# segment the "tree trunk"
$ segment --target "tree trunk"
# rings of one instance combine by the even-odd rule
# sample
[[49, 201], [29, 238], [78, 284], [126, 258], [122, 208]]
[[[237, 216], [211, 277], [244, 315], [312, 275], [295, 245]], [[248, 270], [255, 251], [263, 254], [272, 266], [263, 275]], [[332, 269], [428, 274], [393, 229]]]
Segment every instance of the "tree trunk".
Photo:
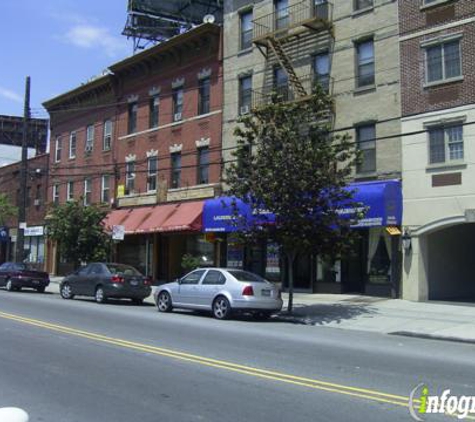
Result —
[[293, 265], [296, 255], [295, 251], [291, 251], [286, 253], [286, 254], [288, 265], [289, 272], [288, 273], [288, 307], [287, 309], [288, 313], [292, 313], [293, 309], [293, 287], [294, 282], [293, 269]]

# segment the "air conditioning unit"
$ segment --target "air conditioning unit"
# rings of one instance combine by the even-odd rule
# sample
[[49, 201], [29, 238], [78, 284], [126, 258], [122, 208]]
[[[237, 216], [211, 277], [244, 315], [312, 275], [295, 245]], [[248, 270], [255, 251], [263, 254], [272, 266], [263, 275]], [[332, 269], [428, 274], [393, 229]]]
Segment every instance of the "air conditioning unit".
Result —
[[179, 113], [175, 113], [174, 116], [174, 121], [177, 121], [182, 120], [182, 114], [180, 111]]
[[245, 105], [240, 107], [240, 114], [242, 115], [247, 114], [250, 112], [250, 108], [249, 105]]
[[34, 199], [34, 206], [39, 206], [40, 204], [40, 200], [38, 199]]

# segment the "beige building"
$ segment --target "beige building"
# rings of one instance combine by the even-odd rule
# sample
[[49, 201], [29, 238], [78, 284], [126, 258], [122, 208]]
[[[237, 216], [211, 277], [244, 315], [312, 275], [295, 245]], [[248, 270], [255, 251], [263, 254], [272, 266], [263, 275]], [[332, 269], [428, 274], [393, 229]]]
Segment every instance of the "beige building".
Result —
[[[316, 80], [332, 94], [335, 100], [335, 114], [332, 120], [333, 129], [337, 132], [348, 132], [363, 152], [364, 160], [355, 173], [355, 182], [361, 182], [401, 178], [400, 131], [398, 13], [396, 2], [385, 0], [356, 0], [331, 3], [324, 0], [230, 0], [224, 2], [224, 62], [223, 156], [225, 161], [232, 159], [231, 154], [236, 144], [233, 134], [239, 116], [269, 100], [269, 95], [273, 90], [279, 92], [288, 101], [311, 94]], [[358, 261], [338, 263], [334, 268], [327, 268], [318, 261], [317, 257], [302, 257], [297, 264], [297, 286], [306, 291], [350, 291], [396, 295], [399, 288], [399, 249], [397, 239], [393, 239], [381, 224], [373, 226], [369, 224], [362, 231], [362, 239], [357, 251]], [[266, 251], [250, 251], [248, 259], [250, 269], [266, 268]]]

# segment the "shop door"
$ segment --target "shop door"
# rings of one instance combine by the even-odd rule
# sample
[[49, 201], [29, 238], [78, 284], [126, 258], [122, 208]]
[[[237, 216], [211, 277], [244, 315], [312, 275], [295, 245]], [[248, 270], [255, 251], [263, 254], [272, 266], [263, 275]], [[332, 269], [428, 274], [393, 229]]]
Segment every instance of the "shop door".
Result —
[[342, 261], [342, 275], [343, 291], [346, 293], [357, 293], [359, 294], [364, 292], [365, 278], [365, 266], [367, 262], [365, 258], [367, 256], [366, 247], [364, 240], [364, 236], [361, 236], [355, 243], [352, 253]]

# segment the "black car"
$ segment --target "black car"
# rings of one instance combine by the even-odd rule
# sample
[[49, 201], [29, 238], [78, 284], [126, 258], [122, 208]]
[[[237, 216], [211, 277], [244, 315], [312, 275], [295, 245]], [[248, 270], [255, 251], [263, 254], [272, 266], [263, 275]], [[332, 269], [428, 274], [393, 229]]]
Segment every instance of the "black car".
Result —
[[87, 296], [91, 296], [95, 298], [96, 302], [101, 303], [106, 302], [108, 298], [127, 298], [132, 300], [136, 304], [142, 304], [143, 300], [151, 294], [151, 282], [150, 278], [146, 277], [133, 267], [128, 265], [113, 263], [90, 263], [62, 279], [60, 286], [60, 294], [65, 299], [73, 299], [75, 295]]
[[6, 262], [0, 266], [0, 286], [4, 286], [9, 291], [20, 290], [23, 288], [31, 288], [36, 290], [41, 293], [43, 293], [50, 282], [48, 272], [38, 271], [29, 265], [24, 263]]

